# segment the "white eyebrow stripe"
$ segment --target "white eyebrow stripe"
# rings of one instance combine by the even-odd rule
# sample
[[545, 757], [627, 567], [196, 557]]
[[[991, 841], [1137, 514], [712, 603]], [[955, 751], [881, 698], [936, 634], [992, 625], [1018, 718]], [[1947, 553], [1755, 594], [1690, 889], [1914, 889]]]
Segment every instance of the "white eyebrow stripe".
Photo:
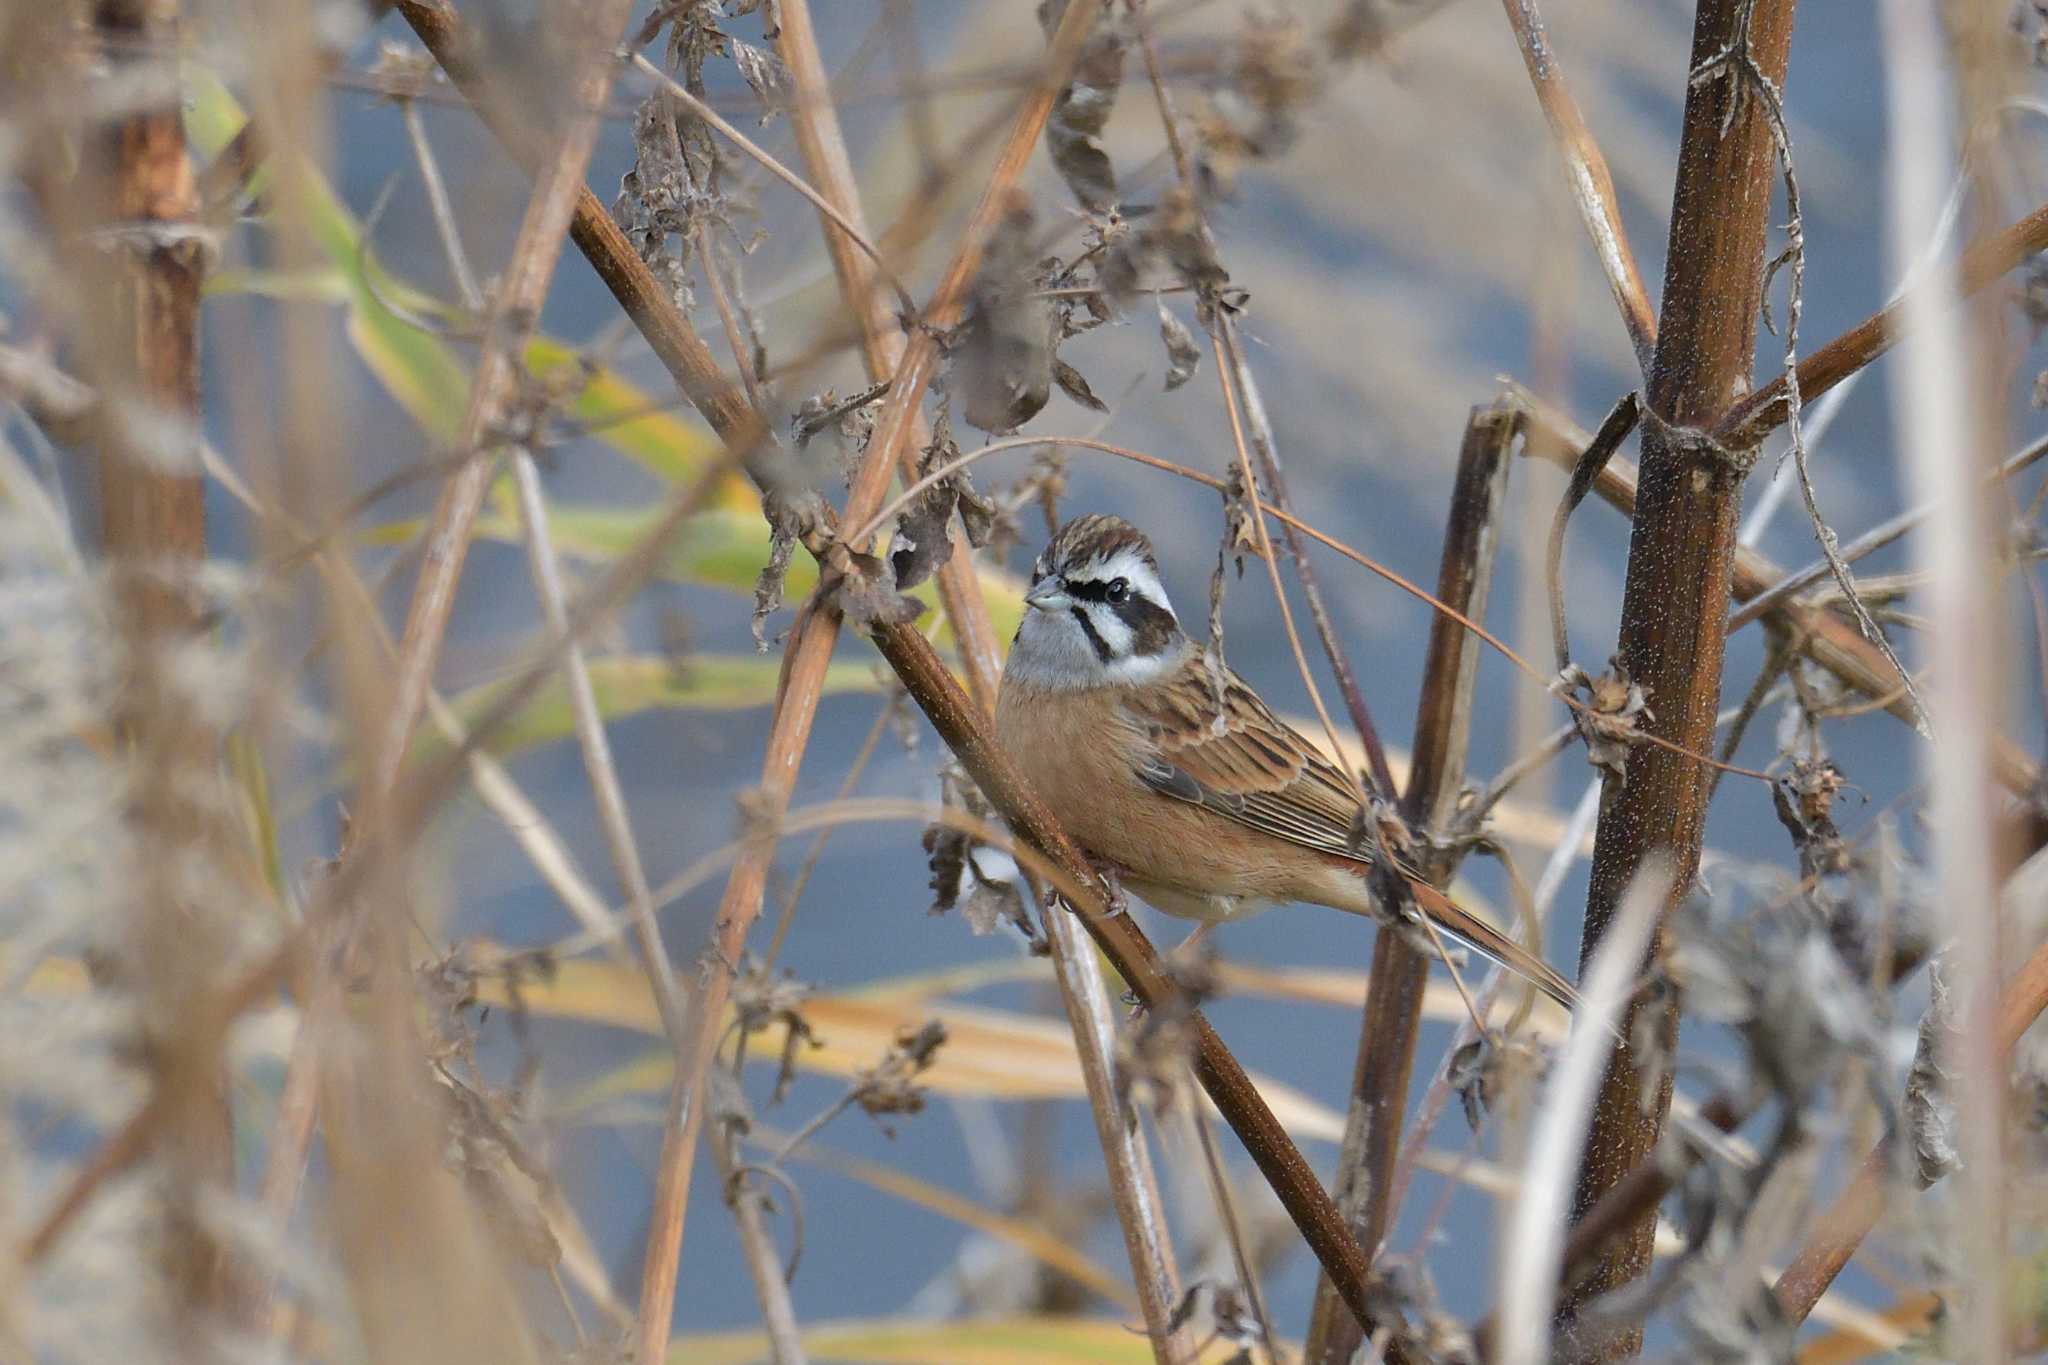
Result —
[[1143, 556], [1133, 549], [1123, 548], [1106, 557], [1094, 559], [1072, 576], [1078, 581], [1106, 581], [1119, 577], [1126, 579], [1139, 593], [1163, 609], [1178, 622], [1170, 598], [1156, 572]]

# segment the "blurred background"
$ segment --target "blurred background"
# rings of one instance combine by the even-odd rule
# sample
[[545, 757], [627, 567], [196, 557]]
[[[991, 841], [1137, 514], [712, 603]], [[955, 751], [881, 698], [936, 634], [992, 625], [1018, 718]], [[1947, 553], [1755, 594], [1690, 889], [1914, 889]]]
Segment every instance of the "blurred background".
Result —
[[[1238, 166], [1211, 219], [1298, 511], [1415, 583], [1433, 583], [1465, 417], [1517, 380], [1591, 429], [1640, 378], [1510, 32], [1493, 4], [1386, 0], [1387, 36], [1354, 60], [1320, 62], [1287, 144]], [[824, 1045], [773, 1100], [777, 1032], [753, 1042], [745, 1095], [761, 1132], [791, 1134], [836, 1102], [898, 1028], [939, 1016], [951, 1029], [919, 1114], [835, 1116], [786, 1167], [801, 1194], [802, 1254], [790, 1291], [803, 1324], [1076, 1311], [1135, 1324], [1133, 1309], [1046, 1262], [1028, 1227], [1122, 1286], [1129, 1277], [1049, 967], [1014, 930], [936, 914], [915, 822], [841, 828], [807, 871], [776, 966], [815, 991], [811, 1022]], [[263, 211], [224, 233], [203, 310], [204, 432], [225, 465], [261, 485], [268, 457], [248, 442], [279, 414], [286, 319], [315, 313], [329, 336], [338, 489], [379, 495], [355, 520], [354, 559], [375, 584], [431, 511], [475, 348], [448, 332], [459, 297], [394, 89], [411, 90], [478, 275], [494, 275], [510, 251], [531, 184], [445, 83], [420, 76], [417, 45], [396, 15], [365, 23], [337, 3], [318, 10], [341, 56], [318, 102], [335, 235], [312, 270], [282, 261]], [[481, 1078], [517, 1089], [516, 1128], [588, 1235], [588, 1261], [630, 1306], [639, 1280], [669, 1059], [638, 974], [575, 945], [579, 925], [504, 821], [464, 791], [437, 816], [415, 866], [416, 949], [560, 949], [559, 974], [465, 1012]], [[749, 633], [750, 591], [768, 542], [744, 503], [687, 545], [594, 643], [613, 748], [651, 882], [658, 887], [731, 843], [759, 773], [777, 667]], [[877, 229], [936, 201], [939, 228], [895, 263], [917, 298], [928, 295], [992, 155], [989, 136], [1044, 47], [1033, 6], [936, 0], [840, 0], [815, 13], [869, 219]], [[0, 829], [16, 1036], [10, 1199], [39, 1208], [137, 1089], [100, 1047], [118, 1028], [20, 964], [73, 960], [92, 937], [78, 838], [94, 838], [89, 779], [54, 803], [17, 797]], [[541, 310], [539, 332], [626, 385], [552, 430], [540, 466], [573, 590], [590, 584], [662, 495], [712, 458], [712, 436], [674, 391], [601, 282], [571, 248]], [[1799, 10], [1784, 100], [1803, 198], [1806, 253], [1802, 354], [1867, 316], [1888, 298], [1884, 61], [1868, 6], [1811, 0]], [[1250, 970], [1208, 1012], [1245, 1067], [1284, 1090], [1283, 1118], [1321, 1174], [1331, 1171], [1353, 1064], [1371, 924], [1298, 906], [1218, 933], [1223, 961]], [[1652, 299], [1661, 280], [1692, 15], [1679, 0], [1579, 0], [1550, 6], [1551, 42], [1608, 163]], [[727, 159], [736, 210], [722, 250], [772, 368], [776, 418], [867, 386], [857, 355], [829, 339], [843, 314], [813, 209], [737, 154]], [[1223, 475], [1234, 457], [1212, 355], [1174, 392], [1150, 299], [1060, 348], [1108, 411], [1056, 394], [1021, 435], [1089, 435]], [[272, 690], [284, 724], [269, 776], [278, 863], [295, 889], [337, 851], [353, 772], [321, 671], [252, 679], [229, 620], [217, 698], [224, 716]], [[1484, 1174], [1517, 1136], [1468, 1126], [1454, 1101], [1436, 1122], [1390, 1246], [1425, 1265], [1448, 1311], [1470, 1322], [1495, 1300], [1495, 1200]], [[855, 792], [935, 801], [943, 750], [858, 636], [845, 637], [792, 806], [832, 801], [866, 752]], [[436, 686], [472, 709], [533, 645], [542, 620], [508, 495], [492, 494], [462, 580]], [[1151, 533], [1182, 617], [1198, 621], [1224, 523], [1210, 490], [1082, 450], [1064, 451], [1062, 513], [1119, 512]], [[1352, 564], [1323, 554], [1317, 568], [1381, 733], [1404, 753], [1417, 704], [1429, 610]], [[714, 1162], [696, 1163], [675, 1317], [680, 1359], [744, 1358], [750, 1347], [698, 1338], [754, 1330], [759, 1316]], [[1811, 446], [1819, 506], [1845, 539], [1904, 507], [1883, 360]], [[621, 894], [558, 693], [494, 749], [607, 903]], [[1514, 517], [1486, 621], [1540, 668], [1550, 656], [1540, 550], [1564, 477], [1519, 457], [1510, 474]], [[1335, 8], [1170, 0], [1151, 12], [1184, 113], [1216, 93], [1213, 55]], [[38, 1358], [107, 1358], [95, 1332], [50, 1329], [51, 1316], [126, 1297], [118, 1206], [89, 1216], [38, 1289]], [[1596, 498], [1573, 519], [1564, 575], [1575, 656], [1590, 666], [1614, 649], [1629, 527]], [[1855, 791], [1840, 817], [1853, 842], [1921, 780], [1912, 732], [1882, 712], [1832, 721], [1827, 744]], [[247, 86], [240, 10], [195, 4], [184, 37], [195, 156], [224, 144]], [[1317, 1269], [1228, 1132], [1222, 1135], [1276, 1324], [1298, 1337]], [[1282, 711], [1313, 715], [1258, 565], [1226, 597], [1229, 661]], [[1517, 786], [1500, 827], [1532, 883], [1570, 830], [1593, 773], [1576, 746]], [[1470, 768], [1491, 775], [1566, 719], [1539, 682], [1486, 655]], [[1179, 1130], [1159, 1143], [1171, 1223], [1187, 1280], [1231, 1278], [1197, 1155]], [[1707, 879], [1791, 862], [1765, 787], [1728, 781], [1710, 812]], [[1153, 200], [1173, 182], [1152, 97], [1133, 56], [1104, 139], [1126, 201]], [[20, 410], [0, 409], [3, 434], [88, 554], [96, 533], [91, 465], [49, 447]], [[544, 93], [561, 14], [540, 0], [461, 5], [505, 65]], [[240, 1037], [238, 1145], [256, 1160], [278, 1103], [290, 1033], [281, 1011]], [[1746, 541], [1786, 568], [1818, 554], [1797, 493], [1772, 492], [1781, 435], [1748, 486]], [[251, 512], [219, 478], [206, 483], [207, 545], [233, 598], [266, 551]], [[58, 342], [27, 254], [0, 254], [0, 343], [34, 349]], [[801, 165], [790, 131], [723, 57], [704, 69], [713, 104], [773, 156]], [[608, 204], [635, 161], [633, 112], [649, 83], [622, 75], [587, 180]], [[1085, 223], [1042, 149], [1024, 174], [1046, 255], [1073, 256]], [[51, 571], [18, 548], [9, 582], [12, 646], [91, 651], [27, 603]], [[715, 869], [662, 912], [677, 964], [700, 952], [724, 881]], [[1555, 893], [1548, 954], [1574, 975], [1587, 873], [1580, 855]], [[286, 1254], [318, 1282], [324, 1172], [317, 1145]], [[1462, 1014], [1447, 992], [1428, 1017], [1412, 1087], [1419, 1100]], [[1022, 574], [1046, 537], [1034, 503], [983, 567]], [[759, 951], [812, 848], [808, 834], [780, 843]], [[1731, 637], [1723, 697], [1732, 706], [1764, 663], [1755, 627]], [[1473, 859], [1461, 893], [1505, 919], [1511, 899], [1496, 865]], [[980, 463], [977, 486], [998, 492], [1046, 458], [1025, 448]], [[1782, 750], [1774, 703], [1734, 757], [1761, 768]], [[285, 622], [271, 658], [298, 661], [324, 630], [314, 613]], [[1726, 1038], [1689, 1023], [1682, 1054], [1708, 1069], [1733, 1055]], [[1837, 1286], [1849, 1302], [1882, 1308], [1896, 1287], [1854, 1267]], [[405, 563], [378, 590], [391, 629], [402, 623], [413, 570]], [[2020, 367], [2010, 430], [2030, 440], [2033, 350]], [[1890, 1063], [1910, 1059], [1919, 986], [1902, 996]], [[2008, 143], [2023, 179], [2044, 127], [2017, 116]], [[2008, 733], [2039, 753], [2041, 707], [2016, 702]], [[719, 316], [699, 282], [691, 313], [723, 362]], [[2030, 646], [2012, 650], [2014, 697], [2039, 695]], [[767, 46], [759, 10], [719, 21], [732, 38]], [[607, 1330], [586, 1282], [568, 1290], [594, 1339]], [[1858, 568], [1881, 575], [1910, 564], [1910, 542]], [[9, 232], [34, 232], [25, 196], [9, 191]], [[1138, 910], [1162, 946], [1184, 928]], [[843, 489], [830, 452], [817, 457], [834, 500]], [[1759, 380], [1782, 360], [1764, 336]], [[1186, 296], [1163, 300], [1192, 328]]]

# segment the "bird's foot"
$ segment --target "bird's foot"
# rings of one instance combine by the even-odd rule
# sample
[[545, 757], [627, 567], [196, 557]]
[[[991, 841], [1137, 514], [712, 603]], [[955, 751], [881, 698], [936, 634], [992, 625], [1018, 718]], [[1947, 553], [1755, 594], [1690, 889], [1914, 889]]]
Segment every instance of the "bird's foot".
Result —
[[1129, 903], [1121, 885], [1122, 870], [1120, 866], [1112, 862], [1091, 859], [1094, 869], [1103, 886], [1108, 914], [1113, 917], [1129, 915]]

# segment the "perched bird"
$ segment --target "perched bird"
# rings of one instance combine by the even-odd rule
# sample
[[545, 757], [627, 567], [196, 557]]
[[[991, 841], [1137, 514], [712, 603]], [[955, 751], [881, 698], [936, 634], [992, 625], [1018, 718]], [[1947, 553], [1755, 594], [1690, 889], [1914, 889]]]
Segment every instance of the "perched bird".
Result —
[[[1090, 514], [1071, 521], [1057, 533], [1034, 567], [1025, 615], [1007, 658], [997, 708], [997, 736], [1067, 831], [1091, 856], [1115, 870], [1123, 886], [1163, 912], [1209, 924], [1234, 921], [1287, 901], [1314, 903], [1365, 916], [1376, 913], [1366, 874], [1371, 861], [1355, 847], [1353, 832], [1362, 807], [1358, 789], [1315, 746], [1278, 718], [1250, 687], [1226, 669], [1221, 700], [1198, 645], [1182, 630], [1160, 578], [1150, 543], [1135, 527], [1116, 517]], [[1418, 906], [1436, 925], [1570, 1006], [1574, 990], [1548, 965], [1402, 867]]]

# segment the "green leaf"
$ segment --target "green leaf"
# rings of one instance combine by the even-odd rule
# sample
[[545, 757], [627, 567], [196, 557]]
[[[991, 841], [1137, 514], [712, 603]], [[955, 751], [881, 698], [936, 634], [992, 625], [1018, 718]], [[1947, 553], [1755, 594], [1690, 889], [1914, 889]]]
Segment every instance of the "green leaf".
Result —
[[[594, 435], [669, 484], [691, 482], [718, 458], [724, 447], [711, 433], [680, 415], [687, 407], [661, 406], [657, 398], [619, 377], [615, 372], [600, 367], [588, 370], [565, 412]], [[525, 356], [529, 371], [544, 381], [564, 369], [581, 368], [584, 362], [572, 347], [551, 338], [537, 336], [529, 343]], [[721, 482], [720, 504], [732, 510], [748, 510], [759, 520], [759, 499], [751, 484], [735, 471]]]
[[[456, 439], [469, 397], [468, 368], [447, 341], [392, 311], [382, 299], [416, 316], [442, 321], [458, 320], [459, 311], [391, 274], [363, 246], [363, 228], [323, 178], [308, 169], [298, 181], [306, 198], [303, 209], [314, 240], [331, 264], [333, 275], [296, 278], [257, 270], [223, 272], [213, 291], [238, 289], [280, 298], [307, 297], [343, 303], [348, 307], [347, 335], [368, 369], [429, 436], [444, 443]], [[609, 371], [594, 367], [566, 406], [566, 412], [600, 439], [668, 483], [693, 477], [716, 459], [722, 446], [708, 431], [659, 405], [654, 397]], [[189, 71], [188, 137], [205, 156], [217, 155], [247, 121], [234, 96], [213, 75], [196, 68]], [[557, 340], [534, 338], [526, 353], [527, 364], [540, 379], [581, 362], [574, 348]], [[722, 492], [728, 506], [758, 506], [751, 488], [735, 473]]]
[[[592, 659], [588, 665], [600, 712], [610, 722], [654, 709], [733, 710], [770, 705], [774, 698], [781, 663], [775, 655], [692, 655], [678, 661], [659, 656], [620, 656]], [[491, 752], [506, 754], [565, 739], [575, 733], [566, 687], [558, 678], [549, 682], [490, 742]], [[828, 669], [824, 688], [827, 695], [878, 690], [874, 670], [866, 664], [834, 663]], [[467, 690], [450, 701], [465, 723], [472, 723], [495, 703], [505, 684], [491, 683]], [[422, 738], [421, 744], [438, 744], [439, 740]]]

